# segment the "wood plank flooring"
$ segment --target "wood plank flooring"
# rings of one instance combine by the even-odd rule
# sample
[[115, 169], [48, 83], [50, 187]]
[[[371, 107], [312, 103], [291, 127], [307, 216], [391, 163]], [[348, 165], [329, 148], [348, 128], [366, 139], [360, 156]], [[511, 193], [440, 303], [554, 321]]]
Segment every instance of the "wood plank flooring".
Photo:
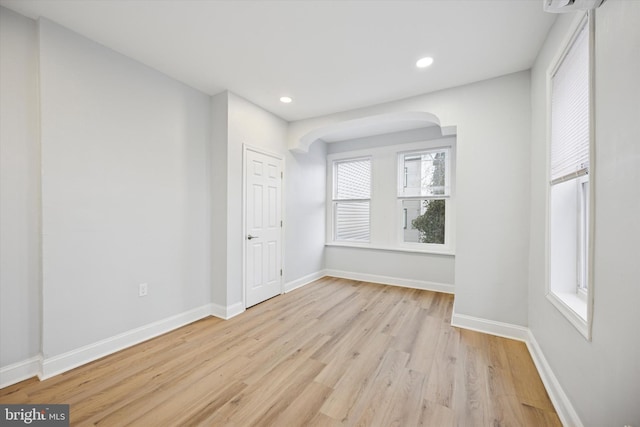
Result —
[[453, 301], [452, 295], [326, 277], [295, 291], [265, 302], [228, 321], [210, 317], [45, 381], [33, 379], [0, 390], [0, 403], [70, 403], [72, 425], [123, 426], [430, 426], [561, 426], [524, 343], [451, 327], [450, 320]]

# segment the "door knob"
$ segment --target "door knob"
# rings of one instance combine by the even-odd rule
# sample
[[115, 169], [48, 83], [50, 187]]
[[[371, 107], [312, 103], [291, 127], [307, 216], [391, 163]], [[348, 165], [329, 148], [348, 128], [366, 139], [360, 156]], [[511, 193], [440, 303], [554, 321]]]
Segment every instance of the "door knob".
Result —
[[260, 236], [253, 236], [249, 234], [247, 237], [248, 240], [255, 239], [253, 238], [257, 238]]

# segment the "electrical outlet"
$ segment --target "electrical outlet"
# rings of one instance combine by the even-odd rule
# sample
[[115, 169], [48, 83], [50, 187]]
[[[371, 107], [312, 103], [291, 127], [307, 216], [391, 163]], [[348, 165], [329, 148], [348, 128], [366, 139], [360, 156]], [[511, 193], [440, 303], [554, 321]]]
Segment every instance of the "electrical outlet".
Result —
[[148, 292], [148, 284], [146, 283], [142, 283], [140, 284], [139, 285], [139, 297], [147, 296]]

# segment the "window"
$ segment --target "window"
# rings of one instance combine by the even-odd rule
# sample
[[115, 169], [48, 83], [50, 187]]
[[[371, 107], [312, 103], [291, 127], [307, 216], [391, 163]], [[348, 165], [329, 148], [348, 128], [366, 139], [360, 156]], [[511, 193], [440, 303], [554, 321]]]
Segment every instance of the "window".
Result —
[[398, 170], [403, 171], [402, 176], [398, 176], [398, 204], [404, 213], [403, 224], [402, 242], [413, 244], [429, 244], [444, 245], [446, 240], [446, 225], [447, 199], [450, 193], [449, 178], [449, 150], [445, 148], [433, 150], [398, 154]]
[[593, 175], [593, 169], [590, 161], [592, 140], [591, 77], [591, 26], [588, 14], [582, 19], [566, 49], [550, 72], [550, 114], [549, 237], [549, 300], [589, 339], [592, 296], [590, 279], [590, 241], [592, 237], [590, 221], [591, 200], [590, 181]]
[[333, 215], [334, 219], [334, 237], [335, 241], [370, 242], [370, 205], [371, 183], [371, 160], [367, 158], [339, 161], [334, 163]]
[[425, 141], [394, 144], [392, 135], [386, 145], [341, 151], [338, 145], [327, 157], [327, 217], [326, 244], [384, 250], [436, 253], [442, 255], [454, 256], [455, 229], [453, 220], [455, 212], [454, 184], [455, 170], [455, 134]]

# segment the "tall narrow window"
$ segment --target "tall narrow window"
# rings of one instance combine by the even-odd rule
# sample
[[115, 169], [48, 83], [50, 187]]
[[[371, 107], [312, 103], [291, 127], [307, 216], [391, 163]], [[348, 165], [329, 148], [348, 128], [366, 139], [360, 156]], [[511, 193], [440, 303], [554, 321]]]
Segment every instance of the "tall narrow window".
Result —
[[370, 158], [336, 161], [334, 165], [334, 181], [333, 202], [334, 224], [334, 241], [370, 242], [370, 208], [371, 186], [371, 162]]
[[450, 194], [449, 177], [449, 148], [398, 154], [398, 169], [404, 173], [398, 180], [398, 201], [403, 213], [403, 226], [402, 239], [403, 243], [414, 243], [444, 245], [447, 240], [446, 232], [447, 200]]
[[585, 336], [589, 335], [589, 314], [590, 299], [589, 266], [590, 216], [590, 181], [592, 174], [590, 159], [590, 149], [592, 142], [590, 77], [591, 65], [590, 29], [589, 20], [586, 16], [579, 26], [572, 41], [550, 74], [551, 93], [550, 106], [551, 110], [549, 200], [550, 211], [549, 262], [549, 293], [551, 300]]

